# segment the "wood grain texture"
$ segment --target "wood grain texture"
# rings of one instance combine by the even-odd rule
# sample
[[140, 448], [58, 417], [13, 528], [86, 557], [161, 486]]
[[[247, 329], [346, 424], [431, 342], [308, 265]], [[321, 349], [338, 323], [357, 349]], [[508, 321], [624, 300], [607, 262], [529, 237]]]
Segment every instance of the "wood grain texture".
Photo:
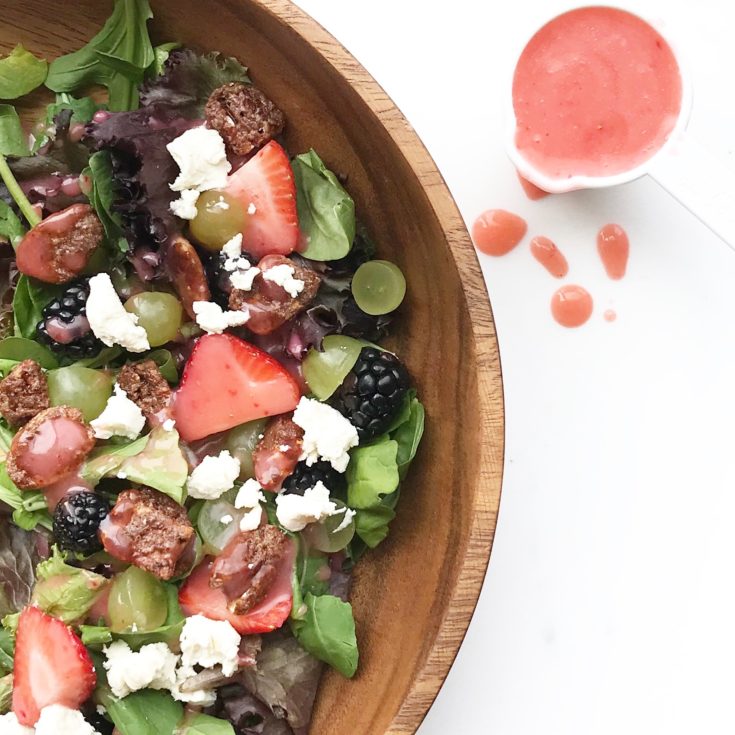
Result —
[[[347, 186], [382, 255], [396, 261], [407, 275], [408, 290], [393, 343], [408, 365], [427, 410], [427, 433], [404, 489], [389, 539], [358, 566], [353, 597], [361, 651], [360, 674], [349, 683], [331, 672], [325, 676], [317, 703], [311, 735], [403, 735], [415, 732], [443, 682], [471, 619], [489, 558], [500, 498], [504, 433], [501, 371], [491, 310], [474, 250], [461, 218], [443, 180], [414, 131], [382, 89], [330, 35], [287, 0], [221, 0], [207, 4], [194, 0], [152, 0], [156, 41], [179, 40], [204, 50], [215, 49], [237, 56], [250, 66], [253, 80], [284, 109], [288, 122], [287, 144], [292, 154], [314, 147], [332, 169], [345, 176]], [[18, 42], [51, 57], [77, 48], [92, 35], [110, 11], [110, 3], [90, 0], [56, 4], [52, 13], [42, 0], [4, 0], [0, 44], [5, 52]]]

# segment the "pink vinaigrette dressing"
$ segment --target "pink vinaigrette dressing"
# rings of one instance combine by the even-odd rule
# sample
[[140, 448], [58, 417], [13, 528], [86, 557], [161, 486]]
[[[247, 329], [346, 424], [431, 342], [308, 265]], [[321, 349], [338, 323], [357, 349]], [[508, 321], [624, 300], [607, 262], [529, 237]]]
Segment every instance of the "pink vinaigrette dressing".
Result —
[[558, 248], [554, 242], [548, 238], [543, 236], [536, 236], [531, 240], [530, 249], [533, 256], [547, 271], [551, 275], [556, 278], [562, 278], [568, 274], [568, 263], [565, 256]]
[[629, 253], [629, 239], [624, 229], [617, 224], [606, 224], [599, 232], [597, 236], [597, 247], [599, 255], [608, 277], [614, 280], [621, 280], [626, 272]]
[[550, 21], [533, 36], [520, 56], [513, 79], [513, 106], [516, 119], [516, 146], [527, 161], [540, 172], [553, 179], [566, 179], [575, 176], [608, 176], [628, 171], [642, 164], [661, 148], [671, 133], [679, 116], [682, 100], [682, 83], [679, 68], [671, 48], [655, 29], [633, 14], [610, 7], [585, 7], [567, 12]]
[[553, 318], [562, 326], [572, 328], [581, 326], [590, 318], [593, 308], [593, 300], [588, 291], [579, 285], [565, 285], [554, 293], [551, 300], [551, 310]]
[[492, 209], [484, 212], [475, 220], [472, 230], [472, 235], [476, 248], [486, 254], [498, 257], [507, 254], [522, 240], [527, 230], [527, 224], [523, 218], [513, 213], [500, 209]]

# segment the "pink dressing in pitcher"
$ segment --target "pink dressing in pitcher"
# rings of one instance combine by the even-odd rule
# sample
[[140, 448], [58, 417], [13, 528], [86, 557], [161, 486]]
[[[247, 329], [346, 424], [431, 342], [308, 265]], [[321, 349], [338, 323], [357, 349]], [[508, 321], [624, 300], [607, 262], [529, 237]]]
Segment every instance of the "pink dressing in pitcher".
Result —
[[682, 106], [682, 82], [679, 68], [671, 48], [653, 27], [632, 13], [609, 7], [585, 7], [567, 12], [550, 21], [533, 36], [520, 56], [513, 79], [513, 106], [516, 119], [516, 146], [525, 159], [542, 174], [554, 179], [566, 179], [576, 176], [608, 176], [628, 171], [642, 164], [661, 148], [674, 128]]

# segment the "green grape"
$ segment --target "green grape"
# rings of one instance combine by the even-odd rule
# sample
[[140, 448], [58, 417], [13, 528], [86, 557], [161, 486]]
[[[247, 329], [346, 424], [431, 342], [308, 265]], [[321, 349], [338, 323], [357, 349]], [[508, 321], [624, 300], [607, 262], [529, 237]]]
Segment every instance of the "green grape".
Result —
[[[217, 555], [222, 552], [226, 545], [239, 532], [239, 523], [243, 515], [242, 511], [236, 509], [232, 503], [222, 499], [213, 501], [206, 501], [203, 505], [197, 519], [197, 528], [202, 539], [205, 553]], [[226, 519], [226, 522], [222, 522], [222, 518]], [[227, 520], [228, 515], [232, 520]]]
[[354, 366], [362, 349], [365, 345], [360, 341], [350, 337], [339, 335], [329, 335], [323, 341], [323, 351], [311, 349], [302, 363], [303, 375], [310, 389], [318, 399], [323, 401], [330, 397], [341, 384], [347, 375]]
[[371, 315], [382, 315], [391, 312], [400, 306], [405, 296], [406, 288], [405, 278], [399, 267], [389, 261], [379, 260], [372, 260], [361, 265], [354, 274], [351, 287], [353, 296], [360, 309]]
[[138, 324], [145, 329], [152, 347], [163, 345], [177, 337], [182, 320], [183, 310], [181, 303], [174, 295], [163, 292], [144, 292], [132, 296], [125, 304], [126, 310], [138, 316]]
[[205, 249], [212, 251], [218, 251], [235, 235], [244, 231], [248, 217], [240, 202], [232, 196], [222, 191], [213, 190], [202, 193], [197, 202], [197, 216], [190, 221], [189, 228], [192, 235]]
[[111, 586], [108, 607], [108, 614], [111, 630], [116, 633], [129, 631], [134, 627], [136, 632], [148, 632], [162, 626], [167, 618], [168, 606], [166, 590], [162, 583], [151, 574], [135, 566], [132, 566], [114, 578]]
[[[313, 523], [306, 527], [302, 533], [309, 546], [325, 553], [334, 553], [343, 549], [352, 541], [355, 531], [355, 524], [353, 519], [343, 530], [335, 531], [344, 521], [344, 513], [339, 514], [328, 517], [319, 523]], [[339, 508], [346, 508], [345, 504], [338, 500], [334, 500], [335, 505]]]
[[110, 376], [99, 370], [76, 366], [70, 366], [48, 371], [47, 376], [50, 403], [53, 407], [63, 405], [78, 408], [82, 413], [85, 421], [90, 421], [100, 415], [104, 409], [108, 399], [112, 393], [113, 380]]
[[268, 419], [258, 419], [236, 427], [229, 432], [227, 437], [226, 448], [230, 451], [231, 455], [240, 461], [240, 480], [245, 480], [254, 477], [253, 452], [265, 428]]

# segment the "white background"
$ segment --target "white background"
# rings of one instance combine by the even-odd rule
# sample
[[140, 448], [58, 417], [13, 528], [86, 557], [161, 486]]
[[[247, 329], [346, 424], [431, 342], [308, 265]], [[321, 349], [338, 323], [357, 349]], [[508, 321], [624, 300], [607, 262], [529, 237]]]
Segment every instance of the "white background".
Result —
[[[684, 735], [733, 734], [735, 725], [735, 254], [649, 180], [612, 190], [557, 196], [533, 203], [524, 197], [501, 145], [502, 119], [513, 61], [525, 39], [546, 19], [572, 5], [549, 0], [423, 2], [419, 0], [299, 0], [299, 4], [332, 31], [379, 81], [410, 120], [436, 160], [469, 225], [483, 209], [500, 207], [521, 213], [529, 221], [529, 236], [509, 257], [481, 257], [498, 329], [506, 397], [507, 441], [504, 489], [496, 541], [479, 607], [459, 657], [419, 735]], [[734, 168], [735, 100], [734, 13], [724, 0], [631, 1], [627, 8], [666, 24], [685, 47], [696, 93], [690, 134]], [[576, 331], [561, 328], [550, 318], [549, 298], [558, 285], [529, 255], [528, 239], [536, 233], [552, 237], [571, 263], [568, 280], [588, 287], [596, 303], [591, 322]], [[622, 282], [608, 281], [595, 251], [595, 231], [608, 221], [624, 225], [632, 240], [628, 274]], [[605, 308], [615, 308], [619, 319], [611, 324], [601, 318]]]

